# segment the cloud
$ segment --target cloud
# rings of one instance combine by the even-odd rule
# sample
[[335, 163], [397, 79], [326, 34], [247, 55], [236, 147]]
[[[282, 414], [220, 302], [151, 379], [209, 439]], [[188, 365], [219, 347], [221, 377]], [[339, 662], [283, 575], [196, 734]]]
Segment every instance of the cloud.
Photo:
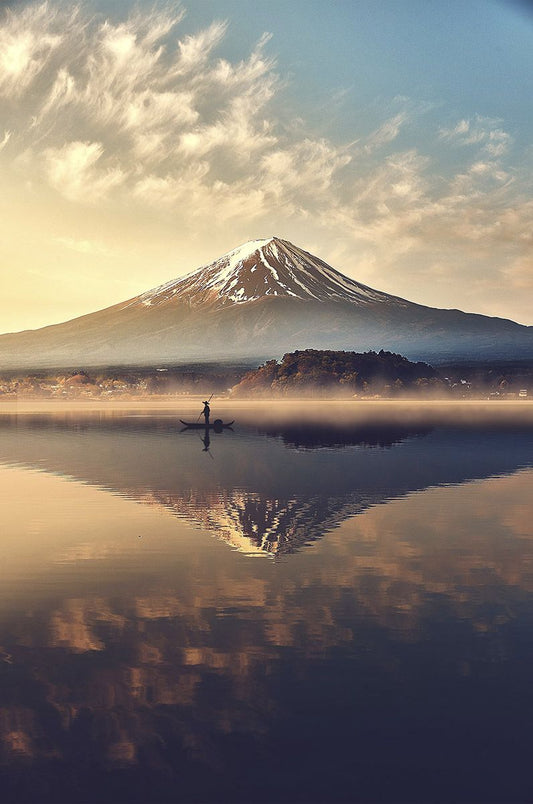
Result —
[[114, 252], [103, 243], [92, 240], [78, 239], [67, 237], [57, 237], [52, 240], [67, 249], [82, 254], [92, 256], [103, 256], [108, 257], [113, 256]]
[[441, 128], [439, 132], [439, 138], [443, 141], [462, 146], [481, 146], [484, 152], [492, 157], [501, 157], [507, 152], [512, 143], [512, 137], [501, 128], [502, 121], [498, 119], [476, 116], [472, 120], [462, 119], [452, 128]]
[[189, 35], [179, 42], [179, 59], [176, 66], [177, 73], [196, 72], [199, 66], [207, 63], [213, 49], [217, 46], [224, 36], [227, 28], [227, 23], [223, 22], [218, 22], [212, 24], [209, 28], [196, 35]]
[[365, 146], [365, 151], [370, 152], [387, 144], [395, 140], [398, 136], [403, 125], [407, 122], [409, 118], [406, 111], [402, 111], [386, 121], [376, 130], [370, 135]]
[[52, 188], [59, 190], [68, 200], [86, 202], [97, 201], [105, 197], [111, 189], [124, 182], [125, 174], [118, 168], [100, 170], [99, 163], [105, 150], [102, 143], [73, 141], [66, 144], [60, 148], [50, 148], [45, 150], [42, 155], [44, 159], [44, 173]]
[[62, 41], [62, 36], [55, 29], [54, 21], [57, 15], [46, 2], [36, 7], [24, 8], [16, 13], [7, 9], [5, 13], [5, 23], [0, 29], [0, 93], [14, 98], [21, 97], [45, 67]]
[[533, 291], [533, 256], [529, 253], [518, 257], [509, 264], [505, 269], [505, 273], [512, 287], [522, 290]]
[[[28, 170], [41, 171], [51, 186], [71, 201], [95, 202], [122, 185], [139, 196], [147, 185], [168, 186], [170, 195], [160, 200], [167, 204], [177, 184], [190, 181], [191, 165], [209, 154], [210, 160], [209, 182], [226, 181], [228, 170], [250, 162], [251, 158], [276, 144], [272, 122], [264, 112], [278, 85], [273, 61], [263, 54], [269, 37], [264, 35], [248, 57], [234, 65], [212, 55], [225, 33], [227, 24], [221, 21], [176, 41], [168, 39], [183, 17], [182, 11], [155, 10], [148, 14], [137, 13], [118, 24], [86, 15], [81, 9], [60, 10], [45, 3], [5, 14], [0, 31], [0, 42], [6, 45], [0, 67], [0, 102], [13, 121], [13, 134]], [[199, 178], [204, 176], [204, 171], [192, 171]]]

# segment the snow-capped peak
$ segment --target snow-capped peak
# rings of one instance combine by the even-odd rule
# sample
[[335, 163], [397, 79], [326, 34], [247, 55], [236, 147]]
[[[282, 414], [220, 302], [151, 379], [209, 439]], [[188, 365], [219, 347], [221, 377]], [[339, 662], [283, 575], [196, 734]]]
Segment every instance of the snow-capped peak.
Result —
[[179, 279], [173, 280], [141, 295], [135, 302], [148, 306], [157, 306], [180, 300], [192, 307], [240, 304], [272, 296], [290, 297], [303, 300], [349, 302], [360, 304], [383, 302], [401, 304], [403, 300], [392, 297], [361, 284], [345, 276], [318, 258], [286, 241], [276, 237], [266, 239], [252, 240], [227, 253], [215, 261]]

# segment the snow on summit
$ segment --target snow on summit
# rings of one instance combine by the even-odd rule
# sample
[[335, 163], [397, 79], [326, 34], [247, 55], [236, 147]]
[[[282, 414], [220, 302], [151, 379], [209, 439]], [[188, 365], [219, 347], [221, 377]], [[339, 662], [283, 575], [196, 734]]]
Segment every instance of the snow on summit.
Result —
[[193, 308], [205, 306], [226, 306], [230, 304], [240, 304], [274, 296], [325, 302], [335, 301], [362, 304], [381, 302], [401, 304], [401, 300], [358, 283], [337, 271], [323, 261], [289, 242], [276, 237], [266, 239], [252, 240], [227, 253], [215, 261], [183, 277], [164, 284], [143, 294], [132, 302], [152, 307], [179, 301]]

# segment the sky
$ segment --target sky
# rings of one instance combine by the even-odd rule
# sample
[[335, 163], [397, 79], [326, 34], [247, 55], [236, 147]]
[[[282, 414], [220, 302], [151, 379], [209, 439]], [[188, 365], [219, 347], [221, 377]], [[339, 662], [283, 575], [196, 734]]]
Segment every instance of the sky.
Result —
[[280, 236], [315, 254], [357, 281], [419, 303], [498, 316], [533, 325], [533, 5], [521, 0], [251, 0], [185, 0], [181, 3], [94, 0], [82, 3], [0, 1], [0, 333], [40, 327], [110, 306], [202, 266], [248, 240]]

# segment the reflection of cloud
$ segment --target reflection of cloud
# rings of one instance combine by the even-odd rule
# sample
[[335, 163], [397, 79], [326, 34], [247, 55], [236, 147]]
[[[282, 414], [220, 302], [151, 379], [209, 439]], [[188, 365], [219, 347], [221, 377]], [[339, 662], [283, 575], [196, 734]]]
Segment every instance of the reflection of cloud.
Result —
[[72, 601], [67, 610], [53, 615], [50, 622], [51, 643], [59, 647], [65, 647], [74, 652], [83, 652], [103, 649], [103, 643], [95, 637], [85, 620], [83, 606], [80, 602]]
[[108, 601], [92, 600], [88, 602], [82, 599], [72, 599], [67, 601], [63, 608], [52, 612], [49, 623], [49, 643], [57, 647], [64, 647], [75, 653], [82, 653], [90, 651], [100, 651], [104, 649], [104, 644], [101, 639], [96, 636], [95, 629], [99, 623], [104, 622], [120, 630], [125, 624], [125, 618], [111, 610]]
[[[460, 624], [462, 638], [444, 642], [449, 672], [462, 673], [470, 661], [493, 664], [514, 646], [507, 626], [523, 610], [525, 594], [533, 594], [533, 556], [532, 507], [529, 492], [533, 471], [527, 470], [508, 477], [431, 490], [375, 507], [345, 523], [291, 563], [244, 562], [226, 552], [223, 560], [210, 560], [195, 543], [192, 552], [180, 553], [175, 541], [168, 549], [195, 569], [162, 578], [160, 570], [151, 577], [148, 552], [142, 592], [135, 581], [118, 588], [114, 574], [98, 580], [99, 594], [29, 604], [6, 628], [1, 642], [16, 666], [29, 668], [31, 683], [23, 676], [13, 695], [17, 702], [0, 708], [0, 736], [8, 762], [18, 756], [68, 758], [73, 734], [78, 750], [98, 746], [95, 762], [118, 767], [145, 762], [158, 769], [168, 760], [168, 744], [158, 735], [172, 733], [176, 742], [194, 758], [213, 765], [228, 734], [258, 738], [275, 723], [280, 702], [279, 685], [290, 656], [298, 655], [298, 684], [306, 687], [306, 672], [317, 673], [313, 660], [355, 650], [369, 672], [399, 678], [420, 671], [398, 653], [394, 662], [386, 647], [397, 641], [416, 643], [422, 652], [435, 650], [430, 627], [433, 621]], [[57, 715], [56, 727], [43, 739], [51, 710]]]
[[0, 708], [0, 740], [4, 753], [9, 757], [19, 759], [23, 757], [32, 758], [36, 755], [34, 738], [40, 731], [35, 714], [30, 708], [13, 705], [14, 706]]

